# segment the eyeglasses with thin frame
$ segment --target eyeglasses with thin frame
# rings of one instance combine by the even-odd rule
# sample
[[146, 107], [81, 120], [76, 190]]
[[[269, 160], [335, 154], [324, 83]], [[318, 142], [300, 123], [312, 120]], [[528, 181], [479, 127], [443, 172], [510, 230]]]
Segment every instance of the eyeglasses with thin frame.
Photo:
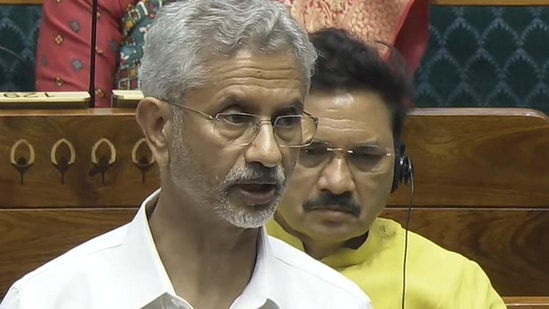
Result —
[[247, 146], [254, 140], [257, 135], [262, 124], [267, 123], [272, 125], [274, 136], [278, 146], [290, 148], [302, 147], [310, 144], [314, 137], [318, 126], [319, 119], [306, 112], [299, 115], [282, 115], [278, 116], [273, 119], [262, 119], [262, 116], [240, 112], [224, 112], [213, 115], [208, 114], [201, 111], [184, 105], [166, 102], [192, 112], [214, 123], [214, 133], [226, 140], [226, 142], [240, 146]]
[[333, 160], [336, 153], [344, 154], [347, 163], [355, 167], [361, 172], [371, 174], [379, 173], [385, 171], [382, 167], [385, 159], [394, 155], [390, 148], [372, 144], [360, 144], [344, 149], [345, 148], [332, 147], [329, 143], [315, 141], [300, 149], [300, 154], [298, 164], [307, 168], [323, 168]]

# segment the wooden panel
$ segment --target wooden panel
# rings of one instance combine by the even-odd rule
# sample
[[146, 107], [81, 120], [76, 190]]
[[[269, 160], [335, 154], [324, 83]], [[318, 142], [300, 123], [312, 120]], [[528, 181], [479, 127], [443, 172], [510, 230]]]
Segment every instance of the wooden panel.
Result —
[[[548, 296], [549, 277], [545, 276], [549, 271], [549, 228], [549, 209], [526, 210], [522, 209], [499, 211], [491, 209], [435, 209], [413, 208], [410, 228], [448, 249], [459, 252], [476, 261], [486, 270], [496, 288], [502, 295], [541, 296]], [[69, 249], [95, 236], [128, 222], [135, 213], [135, 208], [115, 208], [108, 210], [91, 209], [25, 210], [0, 210], [0, 232], [3, 236], [0, 240], [0, 286], [0, 297], [16, 279]], [[404, 223], [407, 211], [401, 209], [387, 209], [383, 215]]]
[[[96, 109], [91, 110], [57, 111], [0, 111], [0, 194], [5, 197], [0, 200], [0, 207], [66, 207], [84, 205], [99, 207], [112, 205], [135, 206], [158, 186], [158, 172], [156, 167], [146, 164], [152, 159], [145, 143], [140, 143], [142, 135], [135, 121], [133, 110]], [[549, 158], [549, 123], [544, 115], [525, 109], [477, 109], [445, 108], [439, 109], [416, 109], [406, 121], [404, 140], [415, 167], [415, 206], [487, 207], [530, 207], [549, 206], [549, 161], [542, 158]], [[408, 188], [403, 187], [391, 198], [390, 205], [402, 206], [408, 203]], [[62, 173], [64, 166], [58, 166], [65, 161], [72, 164]], [[25, 169], [33, 153], [33, 164]], [[114, 161], [111, 165], [107, 164], [115, 153]], [[71, 160], [71, 147], [75, 152]], [[50, 199], [54, 193], [56, 200]]]
[[113, 107], [118, 108], [126, 108], [135, 109], [139, 103], [144, 97], [141, 91], [131, 90], [113, 90], [112, 95]]
[[87, 108], [89, 107], [90, 95], [86, 92], [0, 92], [0, 109], [66, 109]]
[[549, 0], [432, 0], [432, 4], [436, 5], [455, 6], [549, 6]]
[[[510, 209], [504, 210], [482, 209], [427, 209], [414, 207], [411, 215], [410, 230], [425, 236], [445, 248], [458, 252], [479, 263], [491, 279], [494, 286], [500, 294], [511, 296], [549, 296], [549, 249], [549, 209]], [[404, 224], [408, 212], [404, 209], [392, 209], [386, 209], [382, 216], [392, 218]]]
[[156, 166], [147, 164], [151, 159], [151, 154], [136, 123], [134, 113], [120, 110], [90, 110], [25, 112], [21, 111], [0, 111], [0, 192], [3, 197], [0, 201], [0, 208], [25, 207], [67, 207], [84, 205], [94, 207], [115, 205], [120, 206], [136, 206], [158, 186], [158, 172]]
[[[421, 109], [417, 108], [406, 121], [403, 138], [407, 146], [407, 153], [413, 162], [415, 173], [415, 206], [485, 207], [530, 207], [549, 206], [549, 159], [549, 122], [544, 114], [526, 109], [456, 108]], [[408, 204], [409, 188], [401, 187], [391, 199], [390, 204], [403, 206]]]
[[513, 309], [549, 309], [549, 297], [505, 297], [504, 300], [508, 308]]
[[2, 298], [11, 284], [26, 273], [77, 245], [98, 235], [129, 222], [135, 213], [135, 209], [112, 209], [108, 210], [86, 209], [73, 210], [0, 210], [0, 262], [0, 299]]

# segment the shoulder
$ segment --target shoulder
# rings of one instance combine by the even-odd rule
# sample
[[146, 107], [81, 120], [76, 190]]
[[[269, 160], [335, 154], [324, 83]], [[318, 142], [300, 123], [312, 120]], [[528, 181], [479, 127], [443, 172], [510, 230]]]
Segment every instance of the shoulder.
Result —
[[55, 283], [59, 283], [72, 277], [86, 280], [82, 276], [88, 273], [93, 272], [99, 268], [101, 263], [106, 260], [105, 256], [110, 254], [114, 248], [118, 247], [122, 242], [126, 232], [126, 226], [122, 226], [114, 230], [98, 236], [88, 241], [83, 243], [28, 273], [18, 280], [11, 286], [10, 291], [20, 296], [24, 294], [26, 290], [38, 291], [50, 287]]
[[[419, 285], [423, 284], [428, 285], [435, 284], [439, 286], [440, 295], [456, 303], [460, 303], [465, 307], [475, 307], [485, 303], [488, 308], [505, 308], [502, 299], [494, 289], [488, 276], [478, 263], [459, 253], [446, 249], [423, 236], [408, 230], [408, 254], [407, 265], [408, 279]], [[392, 220], [379, 218], [376, 222], [376, 226], [382, 230], [391, 231], [392, 237], [388, 237], [393, 245], [383, 248], [392, 253], [389, 255], [403, 256], [404, 242], [406, 231], [400, 224]], [[400, 256], [398, 260], [402, 261]]]
[[[448, 287], [453, 289], [462, 285], [464, 276], [470, 276], [474, 275], [478, 280], [483, 280], [490, 285], [489, 279], [478, 263], [459, 253], [447, 249], [439, 245], [423, 236], [411, 231], [407, 231], [397, 222], [389, 219], [377, 218], [371, 228], [372, 236], [378, 239], [377, 244], [379, 244], [370, 250], [377, 252], [376, 259], [382, 258], [385, 261], [391, 261], [396, 265], [403, 265], [404, 250], [407, 249], [407, 262], [409, 275], [420, 277], [424, 280], [429, 280], [433, 282], [446, 282]], [[405, 246], [405, 238], [408, 237], [407, 248]]]
[[346, 299], [357, 304], [364, 304], [368, 306], [356, 308], [369, 308], [370, 301], [367, 295], [354, 283], [335, 270], [314, 259], [305, 253], [294, 248], [280, 240], [273, 237], [269, 236], [270, 243], [274, 254], [275, 266], [279, 272], [290, 277], [288, 281], [307, 289], [311, 293], [315, 293], [317, 297]]
[[400, 223], [390, 219], [378, 218], [372, 226], [371, 231], [376, 235], [382, 239], [383, 246], [382, 250], [389, 250], [400, 251], [404, 250], [405, 238], [408, 237], [408, 256], [419, 261], [424, 261], [428, 263], [435, 261], [444, 262], [450, 262], [455, 266], [459, 267], [463, 264], [476, 264], [476, 263], [459, 253], [447, 249], [421, 235], [411, 231], [406, 232]]

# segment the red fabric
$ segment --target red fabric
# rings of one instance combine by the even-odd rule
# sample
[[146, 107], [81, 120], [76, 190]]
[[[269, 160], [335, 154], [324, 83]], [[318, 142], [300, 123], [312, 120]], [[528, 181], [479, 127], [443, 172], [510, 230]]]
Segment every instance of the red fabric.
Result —
[[[91, 0], [45, 0], [43, 4], [43, 10], [37, 47], [36, 82], [36, 90], [41, 91], [89, 91], [91, 24]], [[111, 97], [113, 81], [113, 77], [116, 71], [118, 52], [121, 39], [121, 27], [120, 22], [127, 6], [134, 2], [134, 0], [99, 0], [97, 23], [97, 38], [95, 76], [95, 88], [96, 98], [95, 107], [111, 107]]]
[[[311, 33], [326, 27], [335, 27], [344, 28], [357, 34], [365, 40], [381, 40], [394, 45], [404, 57], [413, 71], [417, 70], [428, 44], [429, 34], [429, 0], [277, 0], [286, 4], [294, 17]], [[89, 91], [89, 82], [91, 15], [91, 0], [44, 0], [40, 32], [38, 39], [36, 74], [36, 87], [38, 91]], [[98, 27], [95, 85], [96, 98], [95, 107], [111, 107], [111, 95], [118, 63], [120, 42], [122, 41], [122, 19], [127, 9], [132, 7], [138, 0], [99, 0], [97, 27]]]
[[409, 9], [404, 12], [402, 21], [400, 27], [397, 27], [394, 43], [395, 48], [403, 55], [410, 67], [414, 72], [418, 69], [422, 59], [427, 49], [429, 41], [429, 4], [430, 0], [416, 0], [410, 3]]
[[[329, 27], [343, 28], [353, 33], [365, 41], [382, 41], [393, 45], [404, 58], [413, 72], [417, 70], [428, 45], [429, 35], [429, 0], [278, 0], [290, 7], [292, 14], [310, 33]], [[413, 107], [413, 102], [406, 102], [406, 106]]]
[[417, 69], [428, 45], [429, 31], [429, 0], [278, 0], [290, 6], [292, 15], [311, 33], [329, 27], [343, 28], [357, 35], [365, 41], [377, 40], [392, 44], [403, 55], [413, 72]]

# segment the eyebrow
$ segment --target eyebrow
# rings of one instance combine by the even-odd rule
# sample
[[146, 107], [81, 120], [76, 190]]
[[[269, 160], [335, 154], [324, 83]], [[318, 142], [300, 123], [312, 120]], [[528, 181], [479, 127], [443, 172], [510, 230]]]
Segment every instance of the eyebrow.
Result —
[[[232, 106], [238, 107], [242, 107], [244, 110], [257, 109], [257, 105], [245, 100], [243, 100], [234, 94], [230, 94], [224, 98], [221, 102], [220, 106], [224, 109], [228, 108]], [[293, 109], [298, 113], [304, 113], [304, 102], [300, 99], [295, 99], [285, 106], [281, 106], [276, 112], [285, 111]]]
[[302, 100], [294, 100], [289, 104], [285, 107], [281, 109], [283, 110], [290, 109], [294, 109], [299, 113], [303, 113], [304, 111], [304, 104]]
[[227, 96], [221, 101], [221, 107], [226, 108], [237, 105], [243, 106], [241, 105], [246, 105], [246, 102], [243, 101], [235, 95], [232, 94]]
[[375, 137], [376, 138], [374, 138], [361, 142], [353, 144], [356, 146], [382, 146], [381, 140], [379, 137]]
[[[381, 140], [378, 138], [372, 138], [372, 139], [365, 141], [351, 144], [349, 148], [351, 148], [363, 146], [370, 146], [383, 147], [387, 147], [382, 145]], [[322, 140], [317, 139], [313, 139], [312, 143], [320, 144], [325, 145], [329, 147], [334, 147], [334, 145], [329, 142]]]

